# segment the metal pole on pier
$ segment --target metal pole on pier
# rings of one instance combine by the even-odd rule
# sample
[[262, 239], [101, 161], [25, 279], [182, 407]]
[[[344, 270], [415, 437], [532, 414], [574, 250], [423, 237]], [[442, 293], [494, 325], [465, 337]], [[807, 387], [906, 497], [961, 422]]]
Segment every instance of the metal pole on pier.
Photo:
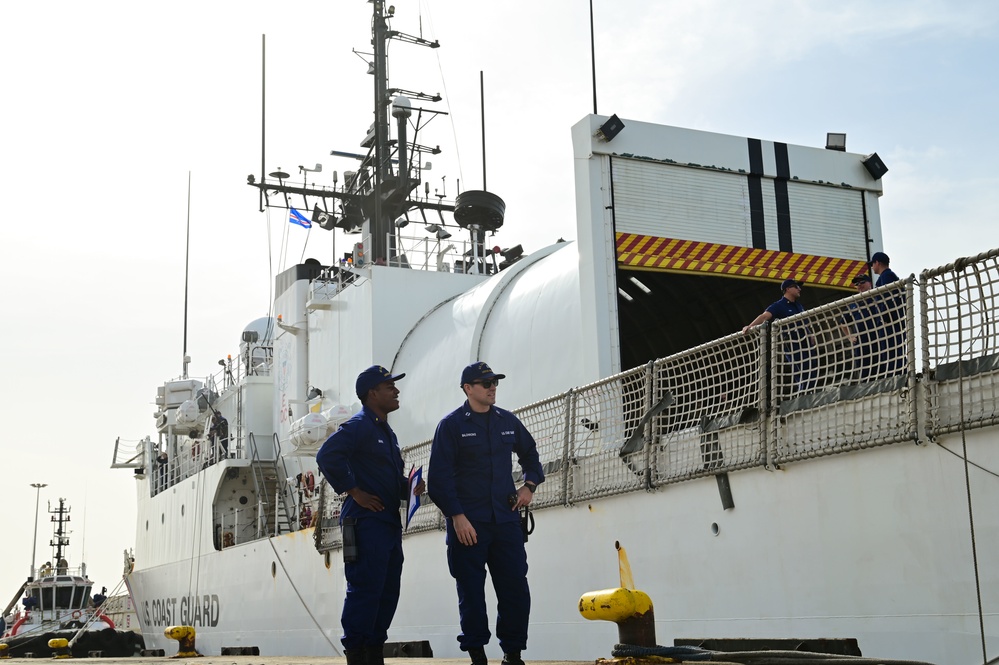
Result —
[[32, 483], [30, 486], [36, 489], [36, 508], [34, 526], [34, 532], [32, 552], [31, 575], [32, 581], [35, 577], [36, 567], [35, 568], [36, 558], [37, 530], [39, 509], [40, 489], [48, 486], [47, 484], [41, 483]]

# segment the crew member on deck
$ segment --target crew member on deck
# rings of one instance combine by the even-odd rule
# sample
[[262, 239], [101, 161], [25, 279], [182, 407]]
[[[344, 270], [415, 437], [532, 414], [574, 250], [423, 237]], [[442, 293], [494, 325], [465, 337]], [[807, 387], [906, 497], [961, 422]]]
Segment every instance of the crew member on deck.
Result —
[[[855, 369], [861, 382], [865, 382], [877, 377], [875, 373], [876, 363], [884, 351], [883, 326], [880, 303], [873, 299], [866, 299], [849, 304], [849, 312], [843, 316], [843, 328], [847, 338], [853, 346], [853, 359]], [[871, 278], [866, 274], [859, 274], [851, 281], [858, 293], [865, 293], [872, 288]]]
[[[347, 588], [341, 618], [344, 633], [341, 639], [348, 665], [384, 665], [383, 651], [390, 625], [398, 604], [403, 562], [400, 502], [408, 497], [408, 478], [404, 475], [403, 462], [397, 438], [387, 421], [387, 415], [399, 408], [399, 391], [395, 383], [406, 374], [393, 375], [382, 366], [371, 366], [357, 377], [355, 388], [363, 408], [325, 441], [317, 456], [318, 467], [336, 493], [348, 493], [340, 515], [344, 538], [344, 566]], [[356, 558], [349, 555], [348, 542], [353, 535], [356, 546]], [[414, 494], [422, 494], [425, 484], [421, 481], [414, 489]]]
[[[464, 369], [459, 382], [467, 401], [440, 421], [434, 436], [429, 463], [429, 495], [446, 517], [447, 559], [450, 573], [456, 580], [461, 632], [458, 638], [461, 650], [468, 652], [472, 665], [488, 665], [484, 649], [490, 638], [484, 588], [487, 565], [497, 598], [496, 634], [503, 653], [503, 665], [522, 665], [521, 652], [527, 645], [530, 604], [525, 536], [520, 523], [519, 508], [530, 505], [536, 486], [544, 481], [544, 473], [534, 439], [517, 417], [494, 406], [498, 384], [506, 375], [494, 373], [485, 362], [475, 362]], [[516, 452], [525, 479], [519, 490], [515, 487], [512, 474], [512, 456]]]
[[[805, 391], [814, 388], [816, 378], [815, 359], [813, 354], [814, 340], [807, 323], [802, 321], [798, 325], [790, 326], [784, 329], [785, 359], [791, 366], [794, 389], [798, 391]], [[804, 312], [804, 308], [799, 301], [802, 290], [802, 283], [790, 278], [783, 280], [780, 286], [782, 297], [772, 304], [749, 324], [742, 328], [744, 334], [757, 325], [775, 319], [782, 319]]]
[[211, 425], [209, 431], [209, 435], [212, 447], [211, 455], [211, 459], [213, 463], [219, 459], [224, 459], [228, 458], [229, 433], [228, 421], [222, 414], [217, 411], [213, 413]]
[[[883, 297], [881, 301], [885, 326], [884, 335], [886, 349], [883, 354], [883, 368], [888, 376], [896, 375], [904, 369], [906, 357], [905, 312], [905, 298], [901, 291], [894, 294]], [[898, 277], [889, 267], [890, 259], [884, 252], [875, 252], [868, 263], [872, 271], [877, 277], [875, 288], [900, 281]]]
[[878, 287], [898, 281], [898, 277], [889, 267], [890, 260], [887, 254], [883, 252], [875, 252], [868, 263], [868, 265], [877, 277], [877, 280], [874, 286]]

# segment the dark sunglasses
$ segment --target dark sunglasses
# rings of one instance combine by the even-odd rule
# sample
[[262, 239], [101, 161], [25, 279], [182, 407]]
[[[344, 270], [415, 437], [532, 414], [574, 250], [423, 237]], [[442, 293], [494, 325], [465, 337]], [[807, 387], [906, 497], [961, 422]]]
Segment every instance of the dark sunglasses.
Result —
[[480, 385], [485, 388], [488, 389], [499, 385], [499, 379], [492, 379], [488, 380], [484, 380], [472, 382], [475, 384]]

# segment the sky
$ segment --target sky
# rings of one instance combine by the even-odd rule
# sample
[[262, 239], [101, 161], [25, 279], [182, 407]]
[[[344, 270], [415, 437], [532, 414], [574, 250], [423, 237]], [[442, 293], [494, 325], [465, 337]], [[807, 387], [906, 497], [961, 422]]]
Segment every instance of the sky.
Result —
[[[47, 505], [64, 496], [72, 507], [70, 565], [85, 561], [96, 586], [115, 587], [136, 533], [132, 471], [110, 468], [116, 437], [131, 443], [154, 433], [155, 387], [181, 374], [185, 339], [185, 263], [189, 265], [186, 345], [193, 377], [215, 372], [218, 360], [237, 351], [240, 332], [249, 321], [268, 314], [273, 274], [309, 256], [328, 264], [352, 240], [290, 226], [281, 212], [260, 213], [245, 176], [261, 171], [261, 42], [266, 33], [266, 171], [324, 164], [323, 179], [352, 168], [350, 160], [329, 157], [330, 150], [355, 151], [371, 120], [371, 83], [364, 53], [370, 50], [370, 4], [362, 0], [259, 0], [153, 3], [55, 0], [12, 4], [0, 26], [2, 121], [0, 125], [0, 181], [8, 210], [0, 231], [0, 260], [7, 376], [0, 390], [5, 462], [0, 467], [6, 545], [0, 552], [0, 595], [8, 601], [30, 572], [36, 493], [30, 483], [41, 483], [36, 564], [50, 559]], [[846, 132], [848, 152], [878, 153], [889, 168], [880, 205], [883, 237], [895, 271], [903, 277], [999, 246], [999, 194], [996, 65], [999, 61], [999, 3], [898, 0], [875, 2], [594, 0], [598, 110], [600, 114], [822, 148], [827, 132]], [[396, 0], [395, 30], [440, 40], [440, 50], [395, 43], [390, 49], [392, 86], [446, 95], [421, 142], [443, 148], [429, 173], [433, 190], [481, 189], [480, 71], [484, 80], [487, 187], [507, 201], [506, 225], [497, 238], [504, 247], [520, 243], [528, 253], [562, 238], [576, 239], [570, 126], [593, 111], [588, 4], [582, 0], [471, 2], [456, 0]], [[190, 172], [190, 252], [185, 252]]]

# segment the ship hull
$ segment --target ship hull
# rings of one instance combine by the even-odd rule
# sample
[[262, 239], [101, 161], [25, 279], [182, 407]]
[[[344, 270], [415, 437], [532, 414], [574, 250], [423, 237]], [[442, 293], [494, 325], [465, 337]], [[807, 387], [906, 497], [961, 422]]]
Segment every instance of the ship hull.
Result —
[[[982, 566], [977, 582], [973, 564], [963, 463], [941, 447], [960, 450], [961, 436], [951, 435], [930, 446], [905, 443], [791, 464], [779, 470], [751, 469], [729, 474], [734, 509], [724, 509], [714, 477], [536, 512], [537, 527], [528, 544], [532, 605], [528, 654], [533, 659], [585, 660], [607, 655], [618, 637], [614, 624], [585, 621], [576, 609], [584, 592], [619, 586], [615, 541], [627, 549], [636, 585], [654, 601], [658, 643], [671, 644], [674, 638], [742, 637], [857, 638], [864, 655], [946, 662], [971, 662], [981, 655], [976, 588], [981, 588], [986, 639], [999, 638], [999, 583], [993, 565]], [[162, 636], [164, 626], [187, 622], [197, 627], [200, 652], [218, 655], [222, 647], [257, 646], [264, 655], [315, 656], [338, 654], [344, 581], [338, 550], [327, 560], [314, 549], [312, 528], [144, 570], [141, 565], [128, 577], [147, 648], [177, 649]], [[433, 531], [406, 536], [402, 597], [389, 637], [392, 642], [428, 640], [436, 657], [458, 657], [456, 598], [446, 562], [443, 532]], [[976, 464], [999, 469], [994, 427], [966, 434]], [[999, 531], [983, 512], [975, 534], [979, 557], [999, 548]], [[999, 501], [999, 484], [971, 475], [973, 505], [987, 507]]]

